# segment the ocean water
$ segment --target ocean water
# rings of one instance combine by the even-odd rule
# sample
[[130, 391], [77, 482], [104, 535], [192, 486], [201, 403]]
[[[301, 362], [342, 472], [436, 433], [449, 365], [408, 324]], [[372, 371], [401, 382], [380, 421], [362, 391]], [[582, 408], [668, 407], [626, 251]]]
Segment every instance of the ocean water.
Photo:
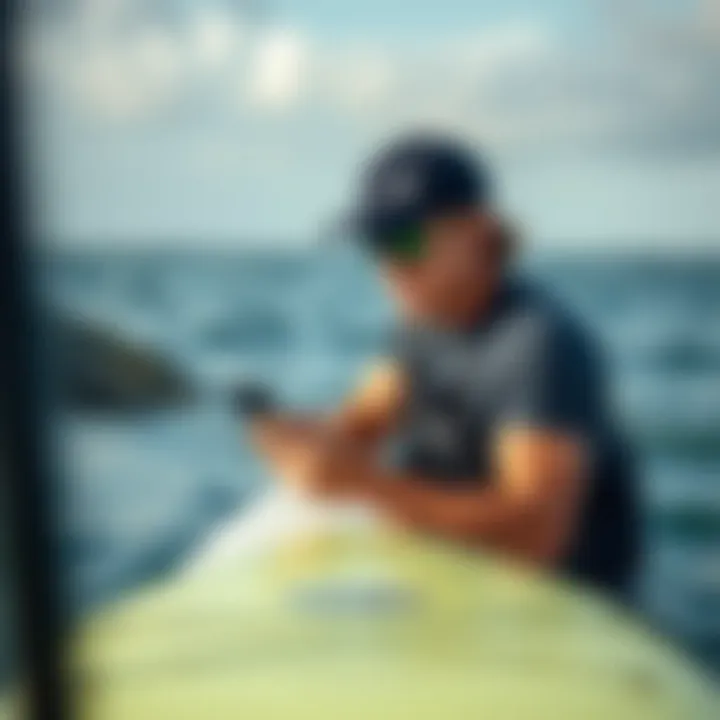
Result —
[[[51, 301], [72, 313], [119, 328], [131, 338], [150, 343], [184, 366], [200, 389], [200, 399], [190, 407], [131, 415], [63, 416], [58, 422], [63, 472], [63, 557], [75, 608], [82, 612], [178, 567], [222, 518], [239, 511], [271, 479], [248, 449], [228, 406], [228, 390], [238, 379], [257, 375], [274, 384], [287, 402], [298, 407], [328, 407], [344, 396], [366, 360], [380, 353], [393, 317], [366, 261], [346, 249], [327, 251], [212, 253], [71, 253], [57, 257], [50, 265]], [[569, 300], [604, 340], [614, 367], [614, 389], [618, 404], [644, 460], [643, 491], [649, 557], [641, 591], [645, 611], [720, 669], [720, 258], [592, 257], [559, 256], [530, 259], [528, 269]]]

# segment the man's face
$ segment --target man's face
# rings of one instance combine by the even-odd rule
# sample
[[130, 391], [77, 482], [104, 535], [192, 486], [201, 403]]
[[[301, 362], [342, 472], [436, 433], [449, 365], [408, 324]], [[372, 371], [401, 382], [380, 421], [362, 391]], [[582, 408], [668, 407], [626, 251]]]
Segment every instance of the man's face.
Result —
[[400, 239], [397, 251], [386, 255], [381, 262], [382, 273], [391, 294], [403, 315], [411, 319], [450, 321], [470, 309], [487, 294], [497, 270], [489, 236], [493, 228], [492, 218], [474, 210], [466, 210], [428, 221], [404, 241]]

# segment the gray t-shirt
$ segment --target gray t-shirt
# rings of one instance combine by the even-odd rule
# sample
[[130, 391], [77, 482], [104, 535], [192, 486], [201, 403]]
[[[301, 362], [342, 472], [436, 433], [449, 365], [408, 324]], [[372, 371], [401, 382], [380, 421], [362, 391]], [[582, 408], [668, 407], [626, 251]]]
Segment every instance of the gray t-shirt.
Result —
[[601, 353], [583, 327], [554, 300], [528, 282], [508, 279], [485, 319], [467, 332], [454, 332], [426, 327], [404, 327], [398, 334], [395, 353], [409, 381], [409, 399], [398, 436], [401, 464], [431, 481], [451, 485], [474, 483], [490, 476], [491, 437], [496, 429], [510, 423], [557, 430], [578, 436], [589, 446], [592, 460], [592, 477], [578, 538], [565, 563], [567, 571], [599, 584], [616, 587], [628, 581], [637, 553], [637, 511], [630, 457], [609, 408]]

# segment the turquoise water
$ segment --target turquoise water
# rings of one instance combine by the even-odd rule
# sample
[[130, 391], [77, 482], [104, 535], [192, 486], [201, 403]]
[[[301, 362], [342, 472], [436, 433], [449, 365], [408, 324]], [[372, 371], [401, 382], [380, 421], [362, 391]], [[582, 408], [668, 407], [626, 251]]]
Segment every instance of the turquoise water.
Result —
[[[241, 507], [269, 479], [243, 444], [242, 430], [233, 423], [227, 405], [227, 388], [239, 378], [257, 374], [277, 385], [288, 403], [325, 408], [342, 397], [367, 358], [380, 354], [392, 316], [365, 262], [345, 249], [327, 252], [208, 254], [72, 254], [57, 259], [51, 267], [53, 300], [71, 311], [118, 327], [139, 340], [151, 342], [186, 367], [201, 389], [201, 400], [191, 408], [138, 415], [62, 418], [61, 433], [67, 491], [64, 555], [73, 597], [79, 609], [102, 602], [180, 564], [219, 519]], [[546, 257], [529, 262], [531, 269], [569, 299], [603, 338], [614, 364], [616, 398], [645, 460], [644, 491], [649, 557], [641, 594], [646, 611], [716, 662], [720, 654], [720, 259]]]

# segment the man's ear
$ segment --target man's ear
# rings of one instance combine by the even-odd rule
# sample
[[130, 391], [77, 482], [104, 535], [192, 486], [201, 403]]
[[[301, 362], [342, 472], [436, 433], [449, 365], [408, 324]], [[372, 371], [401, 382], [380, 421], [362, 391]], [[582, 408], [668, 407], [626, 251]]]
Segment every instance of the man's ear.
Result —
[[516, 224], [505, 218], [499, 217], [496, 232], [496, 242], [498, 257], [501, 263], [505, 265], [512, 263], [519, 251], [520, 241], [520, 233]]
[[515, 223], [495, 212], [481, 212], [478, 217], [480, 231], [486, 236], [490, 255], [501, 265], [507, 265], [513, 261], [519, 251], [519, 231]]

